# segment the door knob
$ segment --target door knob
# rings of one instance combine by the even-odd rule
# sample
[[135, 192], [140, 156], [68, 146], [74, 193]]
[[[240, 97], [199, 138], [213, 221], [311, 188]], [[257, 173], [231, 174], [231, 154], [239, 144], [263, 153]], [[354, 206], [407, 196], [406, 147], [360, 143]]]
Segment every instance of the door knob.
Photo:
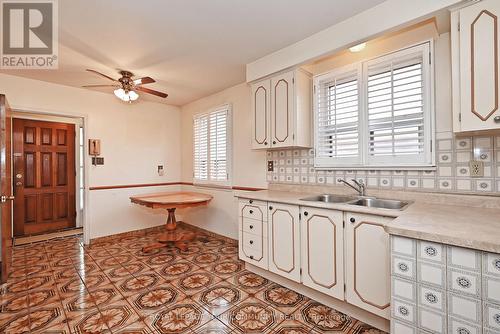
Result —
[[17, 183], [16, 181], [16, 186], [21, 186], [24, 184], [22, 182], [18, 181]]
[[0, 198], [0, 202], [3, 203], [7, 202], [7, 200], [13, 200], [16, 198], [13, 196], [1, 195]]
[[16, 178], [19, 179], [21, 179], [23, 177], [22, 174], [18, 173], [17, 175], [16, 173]]

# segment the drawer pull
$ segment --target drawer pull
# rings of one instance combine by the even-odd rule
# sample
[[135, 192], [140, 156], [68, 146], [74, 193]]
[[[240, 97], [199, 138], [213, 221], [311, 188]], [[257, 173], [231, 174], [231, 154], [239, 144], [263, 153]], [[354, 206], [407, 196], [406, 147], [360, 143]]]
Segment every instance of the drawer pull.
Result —
[[249, 200], [249, 203], [252, 204], [253, 202], [253, 200]]
[[465, 277], [458, 277], [456, 281], [457, 281], [458, 285], [462, 287], [463, 288], [470, 288], [471, 286], [471, 282]]
[[250, 259], [252, 259], [253, 261], [254, 257], [253, 254], [252, 256], [251, 254]]
[[273, 207], [271, 206], [269, 206], [269, 210], [273, 210]]
[[457, 329], [457, 333], [460, 334], [471, 334], [469, 330], [463, 327], [458, 327]]
[[430, 246], [426, 246], [424, 250], [427, 255], [430, 256], [435, 256], [437, 255], [437, 251], [436, 248]]
[[398, 267], [400, 271], [401, 270], [403, 272], [407, 272], [409, 269], [407, 265], [408, 264], [402, 263], [398, 263]]
[[253, 240], [250, 240], [249, 243], [252, 244], [254, 243]]
[[255, 226], [251, 225], [249, 227], [250, 229], [254, 229], [252, 228]]
[[494, 314], [493, 317], [494, 321], [498, 324], [500, 325], [500, 314], [496, 313], [498, 314]]
[[405, 317], [409, 315], [409, 311], [406, 307], [402, 306], [399, 306], [398, 310], [401, 315], [405, 316]]
[[252, 214], [253, 214], [253, 210], [249, 210], [249, 213]]
[[497, 269], [500, 270], [500, 259], [495, 259], [493, 262], [493, 266]]
[[432, 293], [426, 293], [425, 296], [426, 300], [430, 303], [434, 303], [433, 304], [438, 302], [438, 299], [436, 295]]

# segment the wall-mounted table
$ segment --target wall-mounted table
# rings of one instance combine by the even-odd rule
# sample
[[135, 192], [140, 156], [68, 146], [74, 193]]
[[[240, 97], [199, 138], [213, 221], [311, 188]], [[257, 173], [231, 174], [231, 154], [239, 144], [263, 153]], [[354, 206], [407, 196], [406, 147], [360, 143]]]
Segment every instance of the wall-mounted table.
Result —
[[191, 192], [165, 192], [140, 195], [130, 197], [131, 202], [137, 204], [145, 206], [154, 209], [165, 209], [169, 212], [165, 227], [167, 231], [161, 234], [156, 243], [143, 247], [143, 251], [146, 252], [157, 248], [161, 248], [173, 243], [177, 247], [182, 250], [187, 249], [187, 242], [193, 240], [196, 236], [194, 232], [188, 231], [178, 231], [175, 213], [176, 208], [186, 208], [207, 205], [213, 197], [207, 194]]

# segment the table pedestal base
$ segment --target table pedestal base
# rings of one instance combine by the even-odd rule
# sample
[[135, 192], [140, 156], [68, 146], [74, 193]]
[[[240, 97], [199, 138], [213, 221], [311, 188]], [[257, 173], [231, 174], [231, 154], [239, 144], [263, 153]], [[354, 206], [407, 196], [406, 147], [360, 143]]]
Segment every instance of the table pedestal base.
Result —
[[172, 244], [176, 247], [183, 251], [187, 250], [188, 247], [187, 242], [194, 240], [196, 236], [195, 232], [187, 231], [177, 231], [177, 224], [175, 216], [175, 208], [170, 208], [172, 209], [168, 209], [168, 216], [166, 226], [166, 232], [162, 233], [157, 240], [158, 242], [150, 245], [144, 246], [142, 249], [143, 252], [148, 252], [152, 250], [165, 247]]

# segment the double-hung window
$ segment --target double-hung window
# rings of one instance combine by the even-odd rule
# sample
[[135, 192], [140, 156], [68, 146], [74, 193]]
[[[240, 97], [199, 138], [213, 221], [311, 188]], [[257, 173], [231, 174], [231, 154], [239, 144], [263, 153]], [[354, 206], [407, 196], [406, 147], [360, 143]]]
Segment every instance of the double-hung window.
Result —
[[231, 159], [230, 149], [231, 151], [230, 139], [231, 109], [230, 105], [224, 105], [214, 109], [207, 113], [198, 114], [194, 116], [193, 124], [194, 146], [194, 166], [193, 171], [195, 184], [211, 184], [225, 186], [230, 186]]
[[325, 74], [315, 77], [315, 166], [319, 168], [424, 168], [433, 166], [434, 162], [432, 151], [433, 134], [432, 77], [430, 41], [428, 42], [354, 65], [347, 66]]

